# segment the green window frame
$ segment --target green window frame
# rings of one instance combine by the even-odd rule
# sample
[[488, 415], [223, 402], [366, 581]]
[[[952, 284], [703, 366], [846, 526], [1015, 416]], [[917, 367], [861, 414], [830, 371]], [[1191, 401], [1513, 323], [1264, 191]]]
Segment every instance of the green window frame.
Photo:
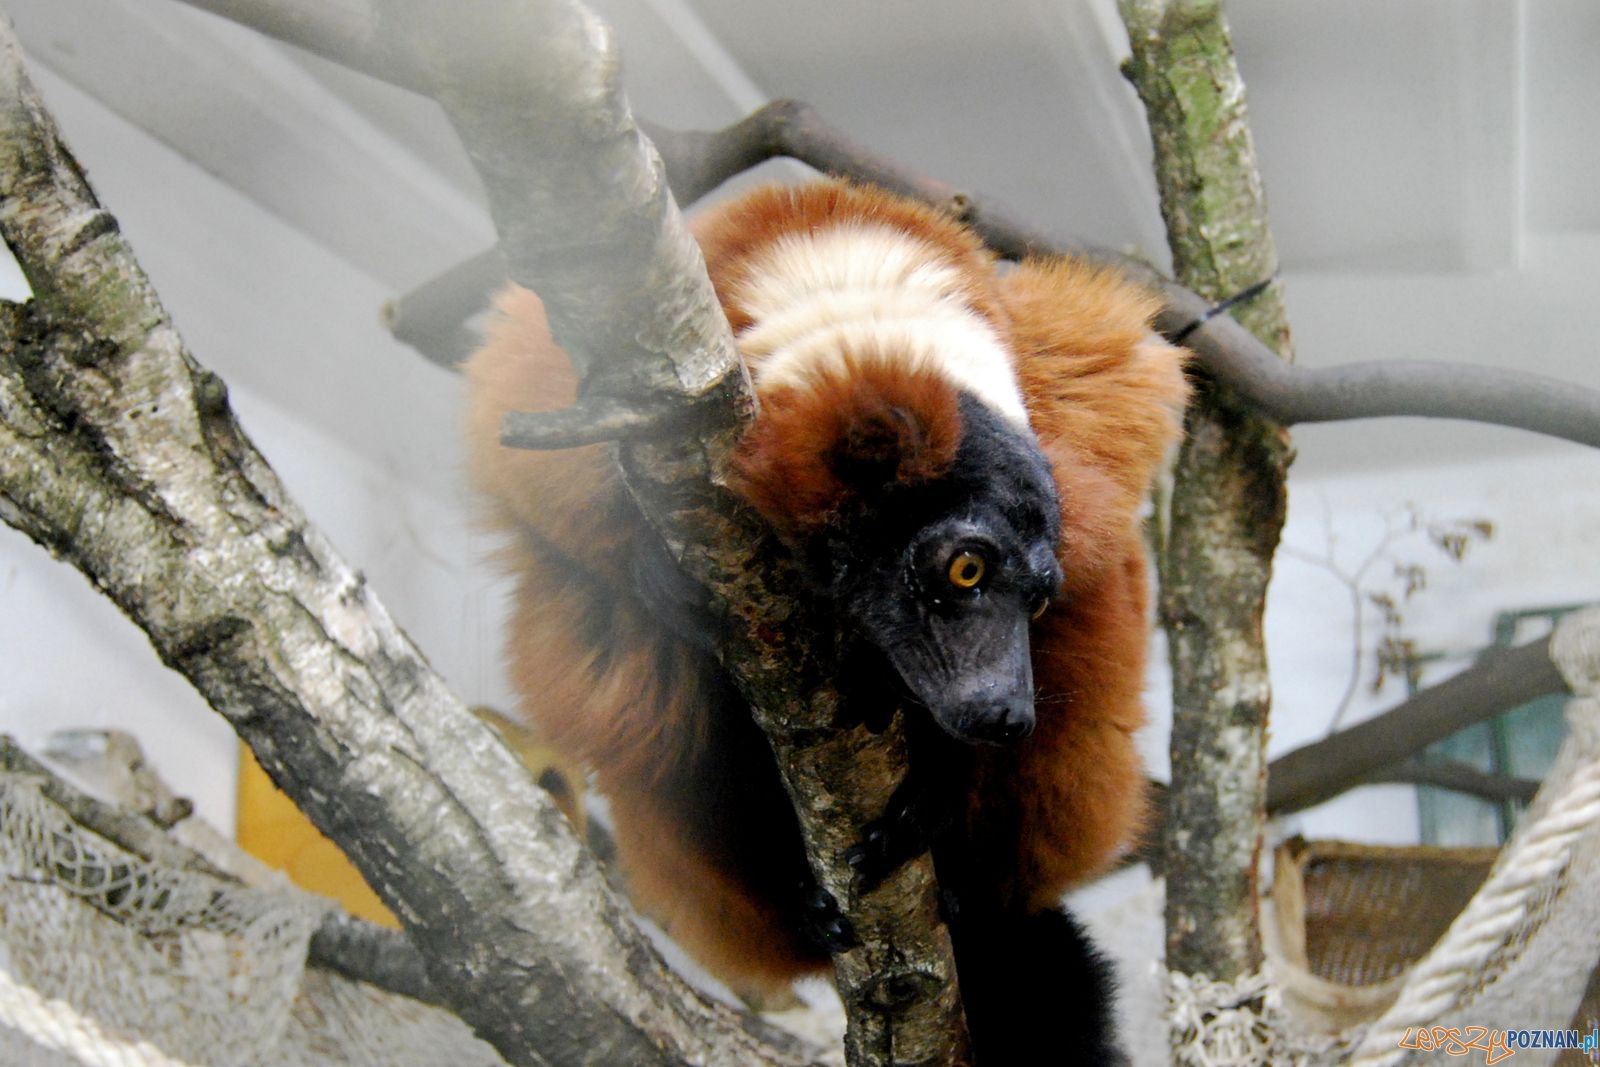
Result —
[[[1548, 694], [1451, 735], [1423, 751], [1422, 760], [1459, 762], [1490, 774], [1540, 781], [1549, 773], [1566, 733], [1566, 694]], [[1518, 800], [1491, 800], [1435, 786], [1417, 786], [1421, 843], [1444, 846], [1490, 846], [1503, 844], [1514, 830], [1526, 804]], [[1493, 646], [1506, 647], [1531, 639], [1530, 628], [1548, 632], [1562, 616], [1587, 605], [1573, 604], [1502, 612], [1495, 617]]]

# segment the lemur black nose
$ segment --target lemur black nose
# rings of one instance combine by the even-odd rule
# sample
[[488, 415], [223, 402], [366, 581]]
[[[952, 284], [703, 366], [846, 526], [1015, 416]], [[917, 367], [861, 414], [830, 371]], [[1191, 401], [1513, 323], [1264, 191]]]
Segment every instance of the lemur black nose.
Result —
[[964, 732], [970, 740], [992, 744], [1008, 744], [1020, 741], [1031, 734], [1035, 725], [1035, 717], [1031, 702], [1001, 702], [976, 710], [966, 720]]

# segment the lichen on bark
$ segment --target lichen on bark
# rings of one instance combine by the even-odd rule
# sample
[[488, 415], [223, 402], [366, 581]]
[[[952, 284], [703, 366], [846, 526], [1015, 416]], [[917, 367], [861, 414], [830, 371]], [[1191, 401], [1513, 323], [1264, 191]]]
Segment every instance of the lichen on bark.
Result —
[[[1177, 460], [1160, 565], [1160, 612], [1173, 668], [1172, 782], [1163, 854], [1167, 879], [1167, 967], [1230, 982], [1259, 968], [1261, 955], [1256, 909], [1256, 883], [1265, 812], [1265, 745], [1271, 694], [1262, 629], [1265, 594], [1285, 509], [1285, 473], [1291, 455], [1287, 433], [1204, 379], [1188, 415], [1186, 439]], [[1178, 281], [1215, 302], [1276, 276], [1277, 263], [1229, 33], [1218, 0], [1120, 0], [1134, 55], [1126, 69], [1148, 110], [1163, 212]], [[1276, 281], [1233, 312], [1242, 323], [1286, 360], [1292, 355], [1280, 288]]]

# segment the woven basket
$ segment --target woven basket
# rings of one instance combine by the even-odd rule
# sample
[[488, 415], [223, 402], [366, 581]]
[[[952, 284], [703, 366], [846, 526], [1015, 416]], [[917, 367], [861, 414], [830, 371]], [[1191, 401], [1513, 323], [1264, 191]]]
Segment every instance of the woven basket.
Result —
[[[1395, 1000], [1406, 970], [1435, 944], [1489, 873], [1497, 848], [1387, 847], [1336, 841], [1310, 841], [1297, 837], [1280, 845], [1275, 854], [1271, 915], [1264, 924], [1265, 941], [1287, 1003], [1303, 1021], [1328, 1033], [1373, 1020]], [[1586, 1033], [1600, 1024], [1600, 973], [1597, 969], [1572, 1025]], [[1577, 1053], [1557, 1059], [1557, 1064], [1588, 1064]]]

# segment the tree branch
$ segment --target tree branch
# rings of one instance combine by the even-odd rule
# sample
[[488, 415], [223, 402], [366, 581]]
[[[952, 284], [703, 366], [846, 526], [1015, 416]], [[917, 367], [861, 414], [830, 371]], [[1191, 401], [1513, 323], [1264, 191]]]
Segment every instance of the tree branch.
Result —
[[0, 30], [0, 229], [37, 296], [26, 308], [9, 306], [0, 325], [0, 517], [75, 565], [146, 631], [163, 661], [185, 675], [251, 745], [264, 768], [349, 855], [406, 926], [429, 962], [429, 976], [453, 1008], [513, 1063], [798, 1063], [761, 1045], [731, 1011], [703, 1000], [671, 975], [635, 929], [560, 815], [505, 748], [446, 689], [355, 573], [308, 522], [234, 421], [221, 383], [187, 354], [112, 219], [96, 201], [24, 74], [16, 41]]
[[336, 909], [322, 920], [308, 945], [307, 963], [357, 981], [362, 981], [394, 993], [437, 1006], [450, 1007], [428, 976], [426, 960], [405, 934], [352, 916]]
[[832, 684], [835, 620], [814, 615], [785, 551], [720, 486], [753, 399], [721, 309], [663, 178], [660, 160], [635, 125], [623, 95], [608, 29], [577, 3], [512, 4], [478, 4], [470, 25], [437, 4], [417, 3], [403, 29], [408, 39], [426, 42], [434, 91], [477, 165], [513, 279], [540, 294], [555, 338], [572, 358], [580, 376], [580, 406], [680, 420], [681, 432], [627, 440], [617, 454], [629, 489], [682, 568], [711, 592], [714, 610], [729, 621], [718, 651], [767, 735], [796, 808], [815, 877], [839, 904], [861, 942], [834, 959], [847, 1014], [846, 1048], [852, 1063], [955, 1063], [965, 1059], [966, 1039], [947, 934], [940, 920], [930, 857], [900, 867], [881, 887], [864, 893], [844, 857], [869, 821], [880, 816], [905, 770], [904, 739], [898, 725], [881, 735], [833, 727], [839, 697]]
[[[1267, 810], [1271, 817], [1288, 815], [1327, 801], [1357, 786], [1383, 781], [1438, 785], [1495, 798], [1506, 795], [1519, 798], [1525, 784], [1520, 780], [1495, 777], [1493, 782], [1456, 777], [1453, 784], [1431, 769], [1439, 765], [1416, 759], [1423, 750], [1465, 728], [1548, 694], [1571, 691], [1549, 656], [1549, 638], [1510, 649], [1492, 649], [1466, 670], [1418, 693], [1385, 712], [1327, 738], [1295, 749], [1271, 761], [1268, 767]], [[1145, 843], [1134, 858], [1160, 871], [1163, 861], [1155, 840], [1165, 833], [1167, 784], [1152, 782], [1154, 822], [1146, 831]]]
[[409, 292], [384, 304], [379, 318], [395, 339], [410, 346], [441, 367], [454, 370], [476, 350], [482, 340], [468, 325], [469, 320], [487, 308], [490, 295], [504, 285], [508, 270], [499, 249], [495, 247], [460, 263]]

